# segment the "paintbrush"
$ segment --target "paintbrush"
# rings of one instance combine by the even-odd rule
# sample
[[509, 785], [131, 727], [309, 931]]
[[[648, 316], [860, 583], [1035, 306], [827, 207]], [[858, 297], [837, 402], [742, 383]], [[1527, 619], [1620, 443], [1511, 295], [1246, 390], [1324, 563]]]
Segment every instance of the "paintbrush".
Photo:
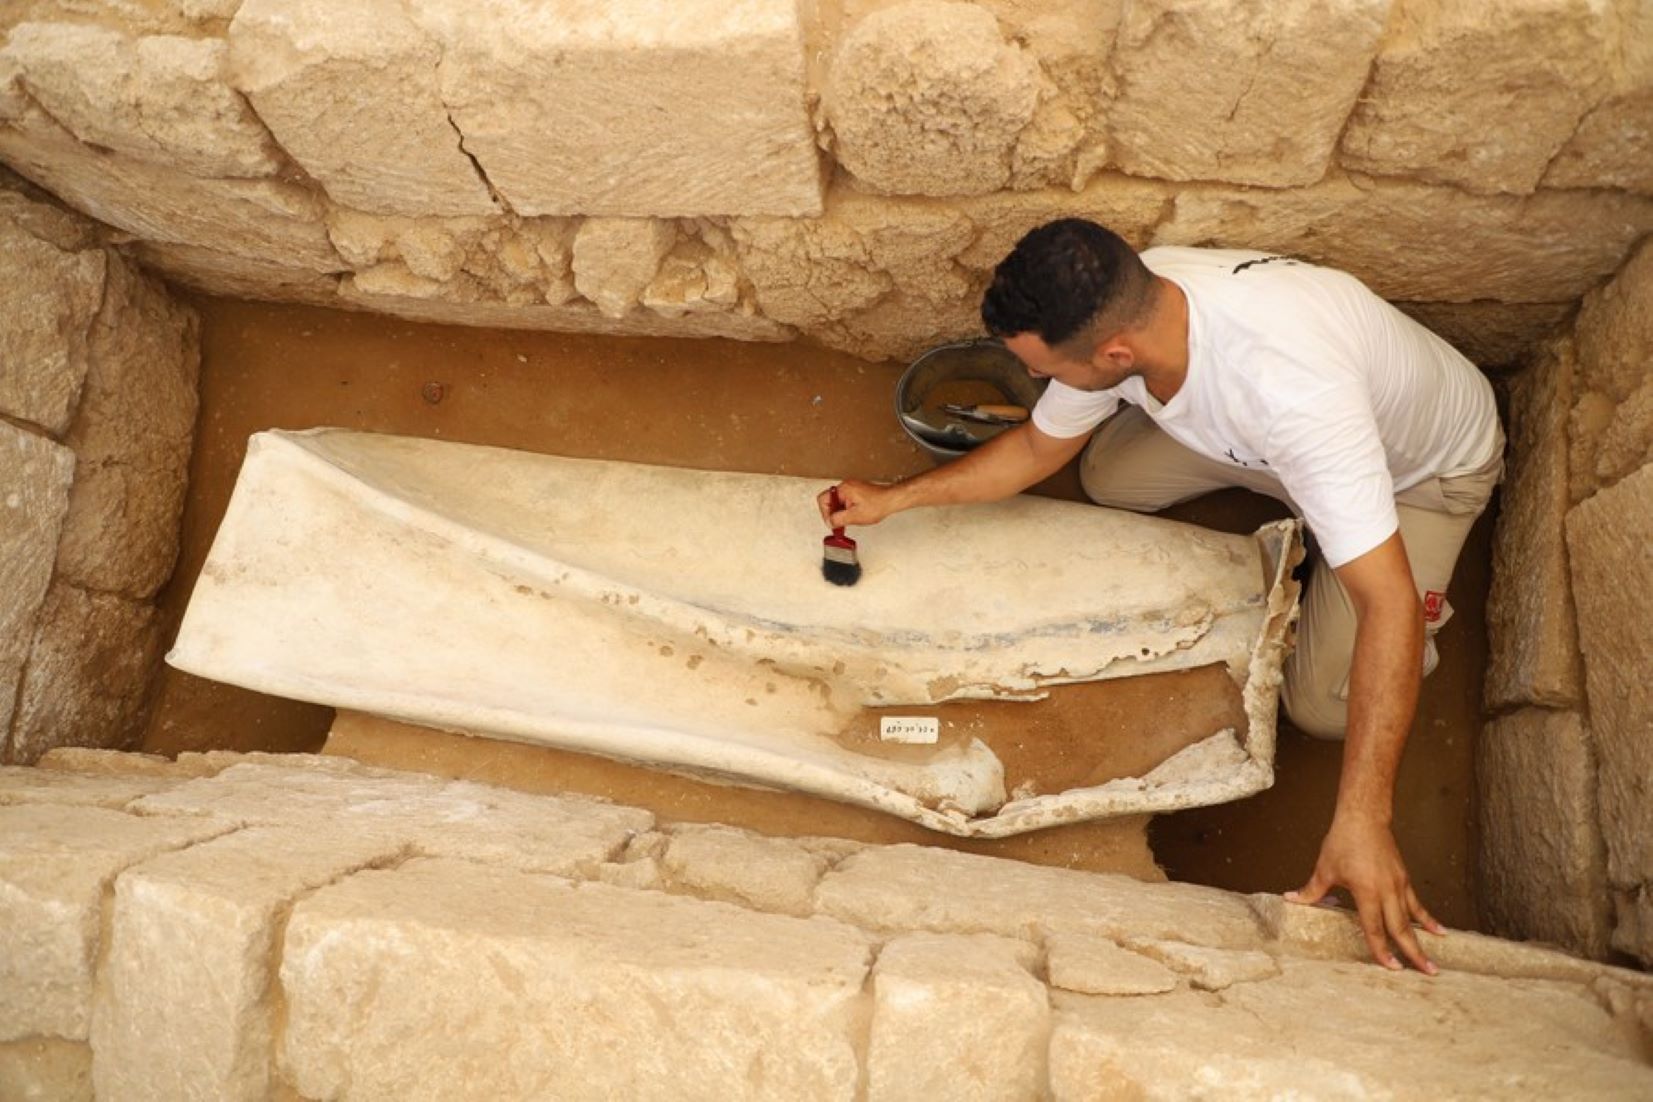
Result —
[[[834, 527], [831, 534], [823, 539], [822, 575], [829, 583], [840, 586], [852, 586], [859, 580], [862, 571], [858, 559], [856, 541], [846, 536], [843, 527]], [[843, 505], [838, 488], [834, 486], [830, 492], [829, 505], [832, 513], [842, 511]]]

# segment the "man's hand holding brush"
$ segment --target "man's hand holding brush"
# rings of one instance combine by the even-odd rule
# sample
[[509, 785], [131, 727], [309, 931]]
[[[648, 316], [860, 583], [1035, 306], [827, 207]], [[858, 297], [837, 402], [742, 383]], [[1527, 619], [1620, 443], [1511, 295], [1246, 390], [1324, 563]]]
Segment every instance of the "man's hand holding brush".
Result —
[[899, 488], [856, 480], [846, 480], [836, 486], [821, 492], [817, 499], [821, 514], [828, 527], [865, 526], [876, 524], [899, 510], [892, 500]]

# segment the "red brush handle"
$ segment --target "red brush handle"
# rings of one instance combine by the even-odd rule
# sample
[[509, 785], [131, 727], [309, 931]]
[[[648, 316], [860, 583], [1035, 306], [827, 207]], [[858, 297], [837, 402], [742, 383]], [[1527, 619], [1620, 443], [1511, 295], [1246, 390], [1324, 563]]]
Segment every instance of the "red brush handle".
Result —
[[[840, 547], [855, 548], [855, 542], [846, 536], [844, 527], [836, 526], [832, 528], [832, 535], [823, 542]], [[844, 507], [839, 491], [839, 487], [835, 485], [829, 490], [829, 508], [832, 513], [840, 512]]]

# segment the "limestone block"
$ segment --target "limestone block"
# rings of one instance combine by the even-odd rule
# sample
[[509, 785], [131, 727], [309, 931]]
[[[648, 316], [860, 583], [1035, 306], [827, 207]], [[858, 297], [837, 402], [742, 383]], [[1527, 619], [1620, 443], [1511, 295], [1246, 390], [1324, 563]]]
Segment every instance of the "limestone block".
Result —
[[1177, 977], [1161, 963], [1106, 939], [1079, 934], [1056, 932], [1046, 937], [1047, 969], [1051, 987], [1081, 994], [1121, 996], [1157, 994], [1172, 990], [1177, 986]]
[[[1585, 987], [1568, 984], [1516, 984], [1480, 976], [1446, 973], [1433, 978], [1381, 970], [1370, 965], [1285, 961], [1280, 977], [1230, 988], [1219, 999], [1189, 991], [1126, 1000], [1059, 994], [1054, 997], [1050, 1063], [1050, 1091], [1056, 1100], [1144, 1097], [1274, 1097], [1438, 1099], [1520, 1095], [1607, 1099], [1635, 1096], [1653, 1090], [1653, 1074]], [[1404, 1059], [1396, 1057], [1397, 1038], [1415, 1035], [1422, 1020], [1432, 1036], [1450, 1037], [1452, 1043], [1407, 1045]]]
[[103, 294], [105, 255], [98, 250], [66, 251], [34, 235], [4, 212], [0, 212], [0, 284], [6, 287], [6, 317], [0, 325], [0, 414], [32, 423], [59, 437], [68, 429], [87, 370], [86, 339]]
[[41, 768], [67, 773], [101, 777], [106, 776], [168, 777], [183, 776], [182, 772], [174, 761], [158, 754], [116, 751], [98, 748], [64, 747], [48, 751], [35, 764]]
[[1602, 95], [1611, 34], [1609, 0], [1491, 0], [1471, 6], [1437, 0], [1399, 0], [1395, 25], [1373, 68], [1370, 83], [1351, 117], [1341, 147], [1341, 161], [1352, 170], [1460, 186], [1476, 192], [1531, 194], [1584, 115]]
[[657, 275], [662, 261], [671, 250], [677, 237], [674, 223], [658, 219], [590, 218], [583, 222], [574, 236], [572, 246], [572, 266], [576, 288], [608, 317], [618, 318], [626, 314], [639, 300], [644, 290]]
[[1608, 63], [1610, 83], [1607, 95], [1584, 116], [1574, 133], [1552, 163], [1543, 180], [1543, 186], [1561, 188], [1618, 187], [1646, 194], [1653, 193], [1653, 5], [1638, 1], [1619, 5], [1618, 17], [1609, 27], [1617, 32]]
[[[1609, 876], [1617, 887], [1653, 882], [1653, 803], [1646, 796], [1647, 777], [1653, 776], [1653, 695], [1646, 674], [1653, 665], [1653, 634], [1645, 614], [1653, 607], [1653, 465], [1649, 465], [1577, 506], [1567, 516], [1567, 534], [1591, 720], [1599, 764], [1598, 778], [1601, 826], [1607, 842]], [[1653, 930], [1646, 930], [1637, 954], [1653, 962]]]
[[63, 207], [46, 192], [0, 164], [0, 220], [10, 223], [36, 238], [66, 252], [78, 252], [97, 247], [103, 243], [96, 223]]
[[0, 739], [10, 728], [24, 663], [28, 656], [38, 612], [48, 590], [75, 463], [73, 452], [46, 439], [0, 421], [0, 532], [0, 576], [8, 579], [0, 594]]
[[[1415, 933], [1423, 950], [1441, 969], [1515, 979], [1520, 978], [1589, 983], [1612, 969], [1540, 945], [1524, 944], [1456, 929], [1440, 936], [1418, 928]], [[1294, 952], [1311, 957], [1352, 962], [1370, 962], [1370, 954], [1353, 911], [1335, 907], [1287, 903], [1281, 896], [1264, 893], [1249, 897], [1268, 934]]]
[[125, 252], [143, 266], [172, 282], [207, 294], [260, 301], [291, 302], [322, 306], [337, 306], [339, 277], [309, 269], [244, 257], [196, 246], [171, 243], [136, 242], [126, 247]]
[[75, 1041], [87, 1039], [104, 893], [120, 871], [153, 855], [212, 837], [226, 828], [208, 821], [170, 818], [141, 818], [102, 808], [32, 805], [0, 807], [0, 928], [6, 931], [7, 952], [0, 954], [0, 1042], [46, 1035]]
[[604, 884], [635, 890], [664, 890], [666, 882], [659, 860], [652, 856], [622, 861], [606, 862], [597, 867], [595, 877]]
[[1649, 372], [1649, 359], [1653, 352], [1653, 245], [1642, 244], [1610, 282], [1587, 295], [1581, 305], [1575, 329], [1579, 364], [1578, 390], [1601, 393], [1615, 403], [1626, 401], [1642, 386]]
[[1129, 3], [1110, 59], [1118, 95], [1105, 111], [1113, 163], [1129, 174], [1180, 180], [1219, 180], [1276, 187], [1314, 183], [1325, 175], [1337, 140], [1362, 88], [1388, 14], [1390, 0], [1340, 0], [1332, 4], [1301, 0], [1263, 5], [1172, 0]]
[[559, 874], [588, 873], [618, 854], [632, 834], [651, 827], [650, 813], [577, 797], [532, 796], [479, 784], [443, 781], [426, 775], [330, 764], [332, 760], [311, 758], [287, 763], [282, 756], [269, 761], [245, 761], [132, 805], [138, 813], [199, 815], [239, 825], [295, 825], [329, 823], [341, 831], [391, 840], [432, 857], [459, 857], [478, 862]]
[[1640, 388], [1615, 410], [1601, 437], [1596, 454], [1594, 474], [1600, 485], [1610, 485], [1653, 459], [1653, 371]]
[[1572, 302], [1538, 303], [1507, 303], [1485, 300], [1471, 303], [1439, 303], [1400, 301], [1393, 304], [1450, 343], [1484, 371], [1491, 373], [1523, 364], [1531, 357], [1534, 348], [1561, 330], [1562, 324], [1570, 319], [1577, 306]]
[[281, 262], [319, 272], [337, 271], [343, 267], [327, 240], [323, 219], [324, 203], [312, 190], [280, 180], [205, 179], [192, 176], [169, 164], [150, 163], [132, 157], [100, 153], [77, 142], [65, 132], [37, 119], [25, 128], [0, 128], [0, 160], [84, 213], [144, 240], [199, 246], [230, 254]]
[[118, 31], [85, 24], [27, 22], [13, 27], [5, 51], [18, 65], [23, 86], [53, 118], [83, 142], [201, 177], [254, 177], [274, 174], [281, 165], [267, 133], [247, 104], [224, 80], [226, 45], [217, 39], [153, 36], [134, 38]]
[[1065, 191], [1004, 192], [949, 201], [873, 196], [842, 186], [829, 192], [825, 214], [815, 219], [742, 218], [729, 225], [744, 275], [752, 282], [758, 304], [768, 318], [812, 332], [846, 320], [900, 292], [908, 305], [895, 311], [889, 326], [921, 335], [943, 309], [969, 320], [960, 336], [979, 331], [979, 295], [981, 282], [1026, 232], [1053, 218], [1076, 215], [1102, 222], [1140, 247], [1168, 205], [1165, 185], [1112, 176], [1097, 179], [1081, 193]]
[[813, 913], [813, 891], [828, 862], [788, 839], [770, 838], [722, 826], [685, 826], [673, 831], [661, 865], [676, 886], [706, 898], [723, 900], [758, 910], [803, 916]]
[[1509, 937], [1551, 942], [1597, 959], [1606, 953], [1610, 921], [1604, 845], [1596, 817], [1596, 767], [1586, 728], [1579, 714], [1529, 708], [1491, 721], [1476, 742], [1476, 775], [1479, 843], [1477, 854], [1477, 900], [1488, 931]]
[[787, 341], [797, 335], [792, 328], [744, 307], [724, 312], [696, 312], [672, 319], [648, 310], [632, 311], [622, 318], [609, 318], [593, 305], [582, 301], [557, 305], [513, 304], [494, 300], [431, 298], [399, 292], [388, 293], [362, 288], [359, 276], [345, 279], [339, 289], [339, 305], [393, 315], [414, 321], [510, 329], [544, 330], [573, 333], [596, 333], [618, 336], [720, 337], [729, 339], [772, 342]]
[[[1653, 227], [1653, 202], [1621, 193], [1542, 191], [1525, 199], [1471, 195], [1459, 190], [1398, 181], [1334, 177], [1321, 184], [1289, 190], [1244, 190], [1195, 186], [1178, 192], [1172, 217], [1156, 231], [1153, 243], [1253, 248], [1287, 253], [1352, 272], [1385, 299], [1462, 302], [1489, 299], [1522, 303], [1553, 303], [1577, 298], [1614, 270], [1635, 241]], [[1590, 235], [1577, 232], [1583, 223], [1593, 227]]]
[[1128, 944], [1134, 950], [1164, 965], [1186, 978], [1193, 988], [1209, 991], [1221, 991], [1235, 984], [1265, 980], [1280, 973], [1280, 967], [1273, 956], [1260, 950], [1225, 950], [1193, 945], [1173, 940], [1155, 939], [1129, 939]]
[[245, 0], [228, 30], [233, 77], [284, 149], [339, 203], [364, 211], [404, 215], [481, 215], [499, 210], [473, 162], [466, 155], [437, 88], [441, 47], [414, 24], [401, 0], [374, 0], [342, 6], [322, 0]]
[[0, 1044], [0, 1097], [17, 1102], [93, 1102], [91, 1050], [87, 1045], [50, 1038], [35, 1038]]
[[1568, 416], [1574, 367], [1573, 343], [1563, 340], [1542, 348], [1534, 363], [1510, 381], [1507, 464], [1493, 549], [1493, 577], [1486, 610], [1490, 659], [1485, 686], [1487, 707], [1496, 710], [1525, 705], [1572, 707], [1582, 700], [1582, 682], [1577, 655], [1576, 627], [1563, 528], [1568, 501]]
[[1032, 120], [1041, 95], [1039, 63], [1022, 47], [1004, 40], [993, 14], [977, 5], [943, 0], [910, 0], [865, 16], [850, 30], [833, 57], [822, 104], [838, 161], [871, 190], [896, 194], [964, 195], [994, 192], [1009, 183], [1017, 137]]
[[1598, 452], [1608, 427], [1613, 423], [1618, 407], [1610, 397], [1600, 392], [1590, 391], [1578, 396], [1568, 416], [1568, 465], [1570, 502], [1576, 504], [1593, 494], [1600, 486], [1596, 473]]
[[1049, 1010], [1047, 991], [1023, 963], [1029, 947], [1024, 943], [989, 935], [920, 934], [898, 937], [882, 947], [873, 974], [873, 1005], [871, 1035], [867, 1053], [867, 1098], [872, 1102], [918, 1099], [1036, 1099], [1042, 1097]]
[[282, 1067], [303, 1095], [439, 1099], [457, 1097], [607, 1097], [644, 1099], [853, 1098], [859, 1071], [853, 1038], [871, 949], [863, 933], [832, 922], [762, 914], [723, 904], [489, 869], [453, 861], [414, 861], [392, 872], [363, 872], [298, 903], [287, 928], [280, 977], [288, 1008]]
[[872, 929], [996, 934], [1028, 938], [1036, 929], [1087, 934], [1115, 939], [1131, 935], [1179, 939], [1194, 944], [1242, 948], [1260, 944], [1262, 931], [1241, 897], [1191, 884], [1145, 883], [1121, 876], [1089, 874], [913, 845], [872, 848], [850, 856], [823, 877], [816, 894], [818, 911]]
[[50, 748], [69, 745], [127, 749], [137, 744], [146, 721], [145, 705], [150, 682], [161, 658], [163, 643], [159, 619], [154, 606], [112, 595], [90, 592], [59, 580], [53, 582], [42, 607], [22, 681], [7, 757], [11, 762], [29, 764]]
[[88, 342], [90, 365], [76, 421], [65, 441], [77, 454], [76, 476], [59, 552], [58, 578], [73, 585], [142, 600], [152, 597], [171, 575], [175, 561], [198, 402], [199, 322], [193, 310], [174, 301], [158, 283], [118, 260], [109, 265], [106, 293]]
[[275, 968], [287, 909], [297, 898], [358, 870], [396, 858], [400, 847], [371, 838], [323, 833], [306, 827], [246, 829], [181, 851], [159, 855], [127, 869], [116, 881], [108, 948], [101, 966], [91, 1032], [96, 1093], [103, 1100], [243, 1099], [254, 1102], [270, 1097], [274, 1086]]
[[664, 6], [643, 0], [595, 6], [573, 1], [490, 0], [481, 10], [473, 0], [415, 0], [409, 12], [442, 46], [440, 94], [463, 141], [503, 201], [521, 215], [687, 216], [746, 214], [807, 215], [820, 211], [820, 166], [805, 102], [803, 32], [797, 7], [787, 0], [760, 0], [738, 5], [701, 0]]
[[166, 791], [176, 783], [176, 779], [159, 776], [74, 773], [47, 768], [0, 766], [0, 805], [43, 804], [124, 809], [141, 797]]

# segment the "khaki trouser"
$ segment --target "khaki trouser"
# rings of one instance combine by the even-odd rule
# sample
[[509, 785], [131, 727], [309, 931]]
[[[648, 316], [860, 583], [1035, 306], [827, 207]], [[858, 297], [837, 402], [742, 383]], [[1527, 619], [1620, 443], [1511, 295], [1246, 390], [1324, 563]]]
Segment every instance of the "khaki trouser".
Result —
[[[1150, 513], [1218, 489], [1239, 485], [1292, 504], [1279, 481], [1259, 470], [1239, 467], [1202, 456], [1169, 437], [1139, 408], [1127, 405], [1099, 428], [1081, 459], [1081, 480], [1088, 497], [1102, 505]], [[1321, 562], [1314, 565], [1305, 595], [1295, 651], [1287, 658], [1282, 698], [1287, 714], [1298, 728], [1319, 738], [1342, 738], [1346, 730], [1348, 683], [1357, 621], [1349, 596], [1333, 570]], [[1477, 472], [1448, 479], [1434, 479], [1396, 495], [1399, 529], [1424, 609], [1429, 641], [1452, 613], [1444, 598], [1459, 552], [1471, 527], [1485, 507], [1502, 473], [1502, 457]]]

